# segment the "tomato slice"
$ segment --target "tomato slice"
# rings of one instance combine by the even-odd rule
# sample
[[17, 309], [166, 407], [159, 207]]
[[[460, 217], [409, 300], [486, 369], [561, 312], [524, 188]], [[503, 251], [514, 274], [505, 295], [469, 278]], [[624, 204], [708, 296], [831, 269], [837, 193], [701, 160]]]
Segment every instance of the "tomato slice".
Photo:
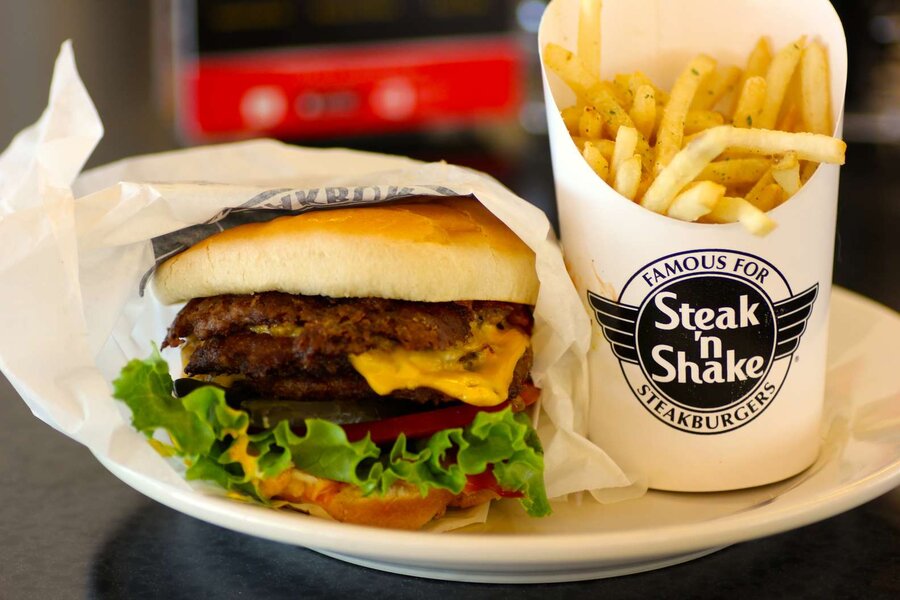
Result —
[[480, 474], [467, 476], [467, 483], [464, 489], [463, 493], [474, 493], [484, 489], [488, 489], [505, 498], [520, 498], [524, 496], [523, 492], [505, 490], [501, 488], [493, 473], [493, 466], [489, 464], [486, 470]]
[[396, 417], [370, 422], [341, 425], [350, 441], [356, 441], [365, 437], [367, 433], [371, 434], [371, 440], [377, 444], [387, 443], [393, 441], [403, 432], [410, 439], [427, 437], [443, 429], [459, 427], [464, 427], [472, 422], [479, 411], [494, 412], [502, 410], [509, 405], [508, 401], [492, 407], [478, 407], [464, 404], [451, 407]]
[[403, 433], [410, 439], [424, 438], [444, 429], [468, 426], [473, 421], [478, 412], [497, 412], [512, 404], [514, 412], [522, 410], [536, 401], [540, 393], [538, 389], [531, 384], [525, 384], [517, 397], [492, 407], [478, 407], [466, 404], [368, 422], [341, 425], [350, 441], [356, 441], [364, 438], [369, 433], [374, 444], [390, 443]]

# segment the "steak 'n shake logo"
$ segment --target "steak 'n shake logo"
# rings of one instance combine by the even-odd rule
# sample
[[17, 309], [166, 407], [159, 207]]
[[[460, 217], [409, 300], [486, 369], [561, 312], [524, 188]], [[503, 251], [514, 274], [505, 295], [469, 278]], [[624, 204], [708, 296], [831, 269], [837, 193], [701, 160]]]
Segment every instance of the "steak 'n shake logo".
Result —
[[588, 298], [596, 319], [620, 364], [628, 385], [642, 405], [659, 420], [672, 427], [694, 434], [716, 434], [734, 430], [752, 421], [773, 402], [787, 376], [793, 354], [799, 344], [818, 293], [817, 284], [795, 296], [783, 275], [770, 263], [750, 254], [728, 250], [697, 250], [667, 256], [642, 268], [625, 284], [617, 302], [588, 291]]

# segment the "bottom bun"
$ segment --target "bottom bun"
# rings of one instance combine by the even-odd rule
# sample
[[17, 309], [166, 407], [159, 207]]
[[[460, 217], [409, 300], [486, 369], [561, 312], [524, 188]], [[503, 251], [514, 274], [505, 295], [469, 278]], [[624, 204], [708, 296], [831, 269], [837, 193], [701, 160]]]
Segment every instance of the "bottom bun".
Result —
[[416, 486], [402, 482], [395, 482], [384, 495], [375, 494], [364, 496], [357, 486], [316, 477], [292, 467], [275, 477], [260, 482], [260, 492], [267, 497], [300, 504], [307, 503], [318, 506], [337, 521], [388, 528], [414, 530], [443, 515], [448, 506], [467, 508], [498, 498], [497, 494], [490, 490], [457, 494], [441, 489], [432, 489], [423, 497]]

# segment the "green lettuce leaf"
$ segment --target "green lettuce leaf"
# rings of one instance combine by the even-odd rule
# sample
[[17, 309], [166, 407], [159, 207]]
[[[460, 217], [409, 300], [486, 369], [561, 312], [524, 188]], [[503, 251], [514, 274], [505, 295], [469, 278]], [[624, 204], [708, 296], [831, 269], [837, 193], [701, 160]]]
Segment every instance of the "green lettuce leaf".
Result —
[[423, 496], [436, 487], [459, 494], [466, 486], [468, 475], [478, 475], [490, 468], [502, 489], [523, 493], [521, 503], [530, 515], [541, 516], [551, 513], [543, 482], [543, 454], [539, 438], [524, 415], [513, 413], [509, 408], [496, 412], [480, 412], [468, 427], [444, 429], [423, 440], [408, 440], [402, 434], [388, 452], [378, 447], [368, 438], [350, 443], [342, 427], [322, 419], [307, 419], [305, 435], [296, 435], [284, 420], [270, 431], [248, 434], [249, 414], [226, 405], [224, 391], [213, 386], [199, 387], [183, 398], [175, 398], [167, 364], [155, 348], [151, 357], [129, 361], [114, 384], [114, 397], [126, 403], [132, 411], [132, 425], [150, 438], [161, 429], [168, 433], [172, 446], [153, 440], [153, 444], [162, 454], [182, 456], [188, 466], [186, 478], [212, 481], [231, 492], [269, 504], [269, 499], [259, 490], [260, 481], [275, 476], [292, 466], [315, 476], [356, 485], [366, 494], [383, 494], [399, 480], [416, 486]]
[[[173, 382], [166, 364], [155, 347], [153, 353], [148, 359], [131, 361], [123, 369], [119, 377], [114, 383], [114, 397], [124, 401], [132, 411], [132, 424], [137, 430], [150, 435], [157, 429], [164, 429], [170, 434], [175, 450], [186, 455], [202, 454], [208, 451], [216, 439], [216, 434], [208, 419], [187, 409], [187, 402], [173, 396]], [[216, 392], [215, 388], [210, 387], [196, 390], [204, 398]], [[208, 399], [207, 404], [216, 405], [215, 399]]]

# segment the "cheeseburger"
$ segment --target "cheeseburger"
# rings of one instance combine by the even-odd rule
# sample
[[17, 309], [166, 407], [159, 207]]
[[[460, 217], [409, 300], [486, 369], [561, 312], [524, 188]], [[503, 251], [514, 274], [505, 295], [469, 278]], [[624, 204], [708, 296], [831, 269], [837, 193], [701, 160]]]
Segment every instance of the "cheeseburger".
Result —
[[[161, 354], [130, 362], [115, 383], [115, 396], [130, 406], [133, 423], [162, 452], [184, 458], [189, 479], [211, 480], [237, 496], [313, 512], [322, 511], [340, 521], [399, 528], [417, 529], [451, 508], [472, 506], [502, 497], [518, 498], [529, 515], [548, 515], [540, 442], [524, 411], [539, 395], [530, 378], [532, 310], [538, 291], [534, 254], [511, 230], [473, 198], [455, 198], [313, 212], [235, 227], [210, 237], [161, 264], [155, 273], [155, 294], [164, 303], [186, 303], [169, 328], [162, 347], [180, 348], [185, 376], [173, 382]], [[159, 430], [167, 430], [171, 445], [152, 436]]]

